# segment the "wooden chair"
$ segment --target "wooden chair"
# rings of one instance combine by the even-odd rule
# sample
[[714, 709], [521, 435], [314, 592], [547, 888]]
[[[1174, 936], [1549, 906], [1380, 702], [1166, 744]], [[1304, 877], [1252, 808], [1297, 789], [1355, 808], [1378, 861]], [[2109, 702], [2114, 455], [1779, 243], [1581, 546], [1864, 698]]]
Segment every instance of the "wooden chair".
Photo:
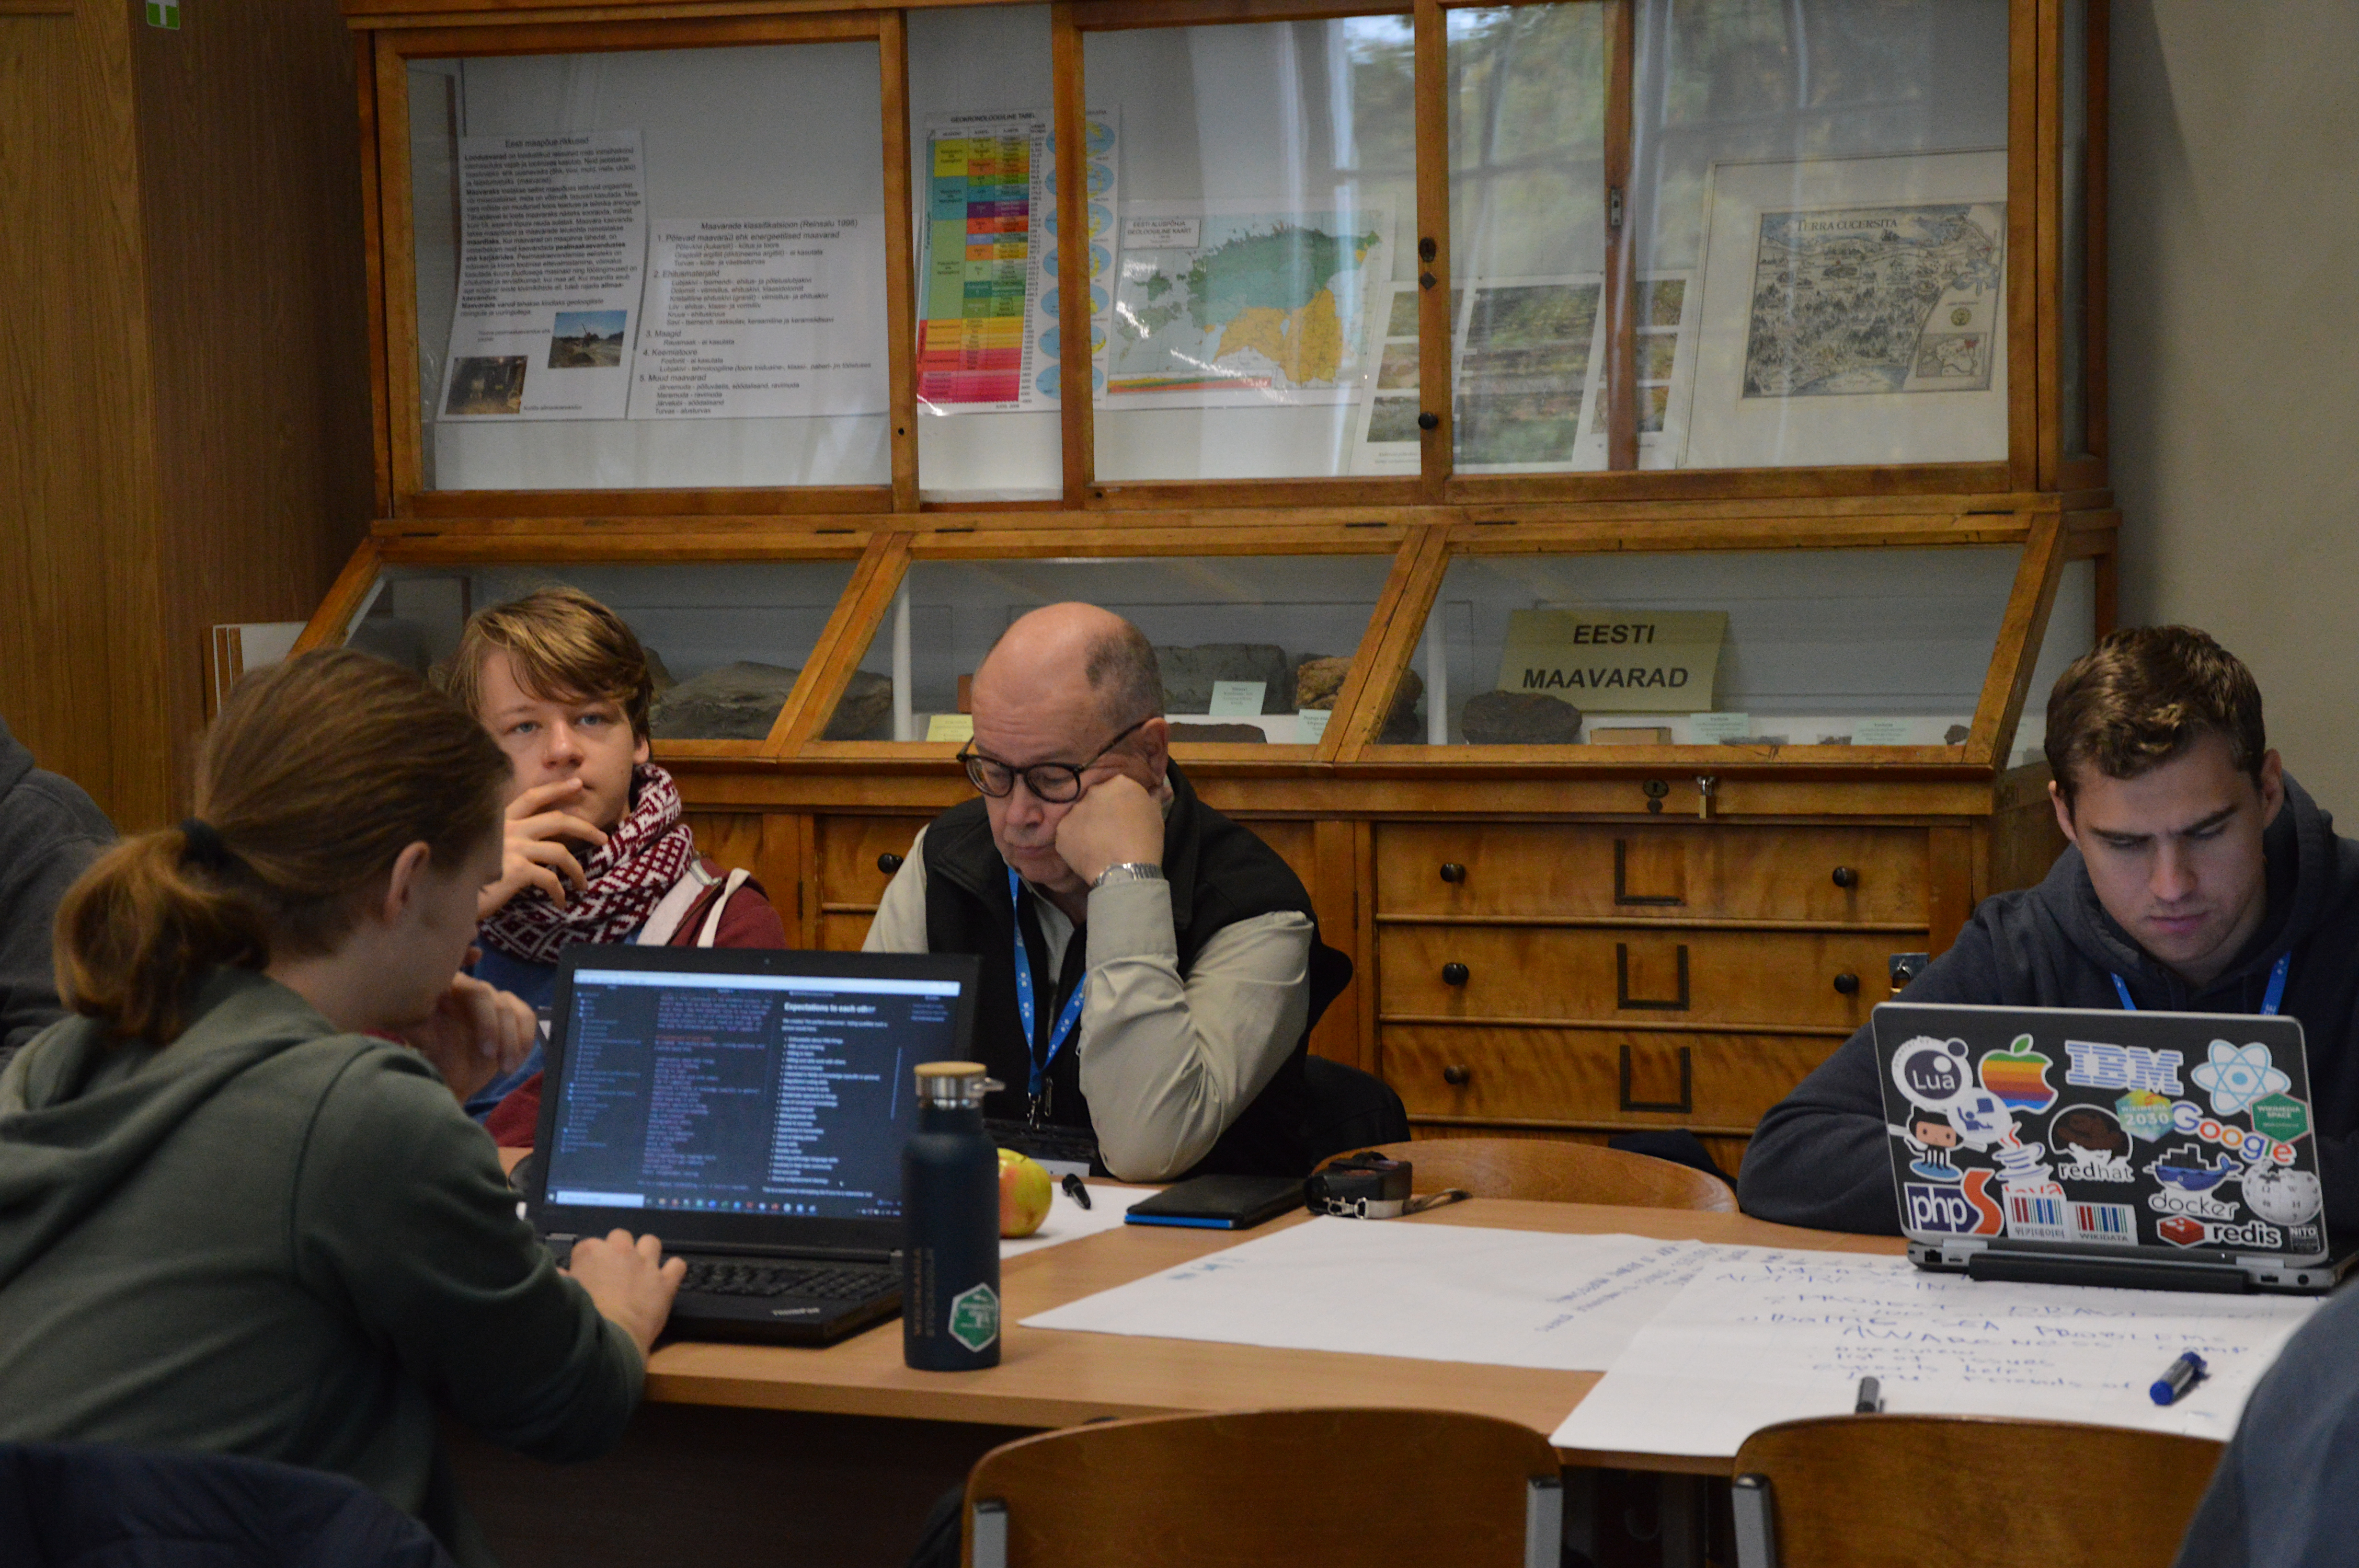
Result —
[[1675, 1162], [1586, 1143], [1516, 1138], [1441, 1138], [1381, 1145], [1366, 1152], [1411, 1162], [1415, 1168], [1415, 1189], [1423, 1194], [1458, 1186], [1474, 1196], [1735, 1213], [1738, 1205], [1731, 1187], [1703, 1172]]
[[970, 1568], [1364, 1568], [1378, 1563], [1392, 1568], [1556, 1568], [1560, 1550], [1562, 1500], [1558, 1460], [1544, 1436], [1510, 1422], [1460, 1412], [1348, 1408], [1145, 1418], [1085, 1425], [1016, 1441], [986, 1453], [971, 1472], [965, 1492], [962, 1561]]
[[2127, 1429], [2042, 1421], [1895, 1414], [1828, 1417], [1779, 1423], [1755, 1433], [1736, 1455], [1734, 1488], [1739, 1568], [1991, 1568], [1997, 1563], [2071, 1564], [2074, 1568], [2169, 1568], [2223, 1448], [2214, 1441]]

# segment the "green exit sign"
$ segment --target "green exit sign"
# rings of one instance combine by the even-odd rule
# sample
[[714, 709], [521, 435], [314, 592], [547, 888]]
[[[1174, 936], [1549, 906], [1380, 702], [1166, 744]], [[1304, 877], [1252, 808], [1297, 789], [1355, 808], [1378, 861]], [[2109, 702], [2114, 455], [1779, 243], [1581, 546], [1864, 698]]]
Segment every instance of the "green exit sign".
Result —
[[178, 31], [181, 27], [180, 16], [181, 8], [179, 0], [146, 0], [146, 20], [150, 27]]

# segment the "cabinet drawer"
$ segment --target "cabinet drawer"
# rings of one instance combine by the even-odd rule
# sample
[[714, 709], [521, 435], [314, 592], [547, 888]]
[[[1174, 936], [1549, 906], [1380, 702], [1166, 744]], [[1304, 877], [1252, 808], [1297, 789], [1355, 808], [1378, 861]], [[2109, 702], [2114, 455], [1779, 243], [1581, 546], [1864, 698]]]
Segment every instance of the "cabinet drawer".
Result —
[[1419, 823], [1380, 826], [1377, 831], [1377, 904], [1380, 914], [1636, 919], [1672, 917], [1921, 925], [1927, 920], [1928, 839], [1922, 829], [1829, 827], [1791, 827], [1713, 824], [1645, 826]]
[[892, 873], [879, 864], [880, 856], [904, 857], [929, 817], [821, 816], [816, 823], [820, 901], [821, 906], [846, 905], [873, 908], [880, 900]]
[[1745, 1132], [1839, 1046], [1837, 1040], [1701, 1033], [1391, 1026], [1382, 1031], [1383, 1073], [1414, 1117], [1663, 1126], [1695, 1126]]
[[1893, 935], [1850, 932], [1723, 931], [1396, 925], [1378, 932], [1380, 1018], [1386, 1020], [1617, 1022], [1636, 1026], [1671, 1024], [1781, 1025], [1848, 1032], [1864, 1022], [1875, 1001], [1889, 998], [1887, 957], [1898, 946]]

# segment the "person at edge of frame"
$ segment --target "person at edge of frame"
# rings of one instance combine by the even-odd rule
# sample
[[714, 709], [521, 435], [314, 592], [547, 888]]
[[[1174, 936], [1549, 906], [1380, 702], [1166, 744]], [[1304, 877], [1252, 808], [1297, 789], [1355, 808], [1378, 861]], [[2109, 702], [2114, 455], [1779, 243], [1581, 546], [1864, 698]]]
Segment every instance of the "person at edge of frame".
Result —
[[1349, 965], [1321, 944], [1309, 896], [1288, 866], [1253, 833], [1204, 805], [1169, 754], [1161, 677], [1152, 644], [1131, 622], [1093, 605], [1064, 602], [1031, 611], [1008, 626], [972, 679], [973, 739], [962, 755], [979, 797], [941, 814], [921, 832], [885, 892], [864, 945], [868, 951], [981, 954], [975, 1049], [1002, 1089], [986, 1099], [985, 1113], [1093, 1135], [1103, 1169], [1121, 1179], [1158, 1182], [1201, 1173], [1305, 1175], [1310, 1161], [1303, 1133], [1307, 1035]]
[[[1906, 1000], [1941, 1003], [2254, 1014], [2265, 1011], [2282, 964], [2282, 1007], [2305, 1031], [2326, 1220], [2332, 1234], [2359, 1227], [2359, 844], [2336, 836], [2331, 816], [2288, 774], [2266, 740], [2261, 693], [2247, 667], [2202, 631], [2166, 625], [2116, 631], [2064, 671], [2049, 699], [2046, 745], [2052, 805], [2069, 845], [2039, 885], [1984, 899], [1954, 943], [1907, 988]], [[1744, 1158], [1737, 1191], [1744, 1212], [1780, 1223], [1860, 1233], [1900, 1233], [1871, 1027], [1864, 1027], [1761, 1120]]]
[[[575, 943], [777, 949], [788, 946], [782, 923], [759, 883], [700, 854], [673, 778], [650, 761], [651, 665], [638, 638], [614, 611], [571, 588], [549, 588], [476, 613], [468, 623], [451, 664], [450, 691], [491, 733], [511, 762], [501, 873], [478, 900], [481, 927], [473, 974], [545, 1011], [551, 1003], [560, 957]], [[504, 1148], [531, 1148], [538, 1133], [543, 1060], [538, 1044], [522, 1065], [484, 1087], [467, 1105]]]
[[523, 1054], [535, 1034], [528, 1007], [458, 970], [475, 932], [476, 892], [499, 873], [506, 759], [470, 717], [408, 671], [353, 649], [312, 652], [244, 677], [201, 744], [190, 819], [120, 844], [74, 884], [59, 914], [60, 988], [76, 1013], [39, 1034], [0, 1074], [0, 1442], [97, 1443], [244, 1455], [344, 1474], [422, 1520], [462, 1565], [493, 1561], [454, 1488], [437, 1424], [446, 1414], [496, 1443], [552, 1462], [590, 1458], [620, 1441], [684, 1267], [649, 1237], [583, 1238], [560, 1270], [520, 1213], [492, 1142], [460, 1108], [471, 1089]]

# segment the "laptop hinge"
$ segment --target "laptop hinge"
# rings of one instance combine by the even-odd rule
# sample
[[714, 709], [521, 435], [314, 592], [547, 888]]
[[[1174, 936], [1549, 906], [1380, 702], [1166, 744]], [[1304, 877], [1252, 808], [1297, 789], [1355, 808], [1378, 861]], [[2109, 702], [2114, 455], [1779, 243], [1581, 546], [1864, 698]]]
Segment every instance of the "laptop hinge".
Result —
[[2255, 1286], [2247, 1271], [2231, 1265], [2155, 1263], [2128, 1259], [2108, 1260], [2014, 1251], [1995, 1248], [1977, 1250], [1966, 1260], [1966, 1274], [1975, 1280], [2218, 1293], [2249, 1293]]
[[740, 1256], [773, 1260], [783, 1259], [821, 1260], [866, 1264], [886, 1264], [897, 1262], [901, 1255], [898, 1249], [824, 1247], [798, 1244], [756, 1245], [698, 1240], [675, 1241], [666, 1238], [664, 1245], [668, 1255], [673, 1252], [699, 1256]]

